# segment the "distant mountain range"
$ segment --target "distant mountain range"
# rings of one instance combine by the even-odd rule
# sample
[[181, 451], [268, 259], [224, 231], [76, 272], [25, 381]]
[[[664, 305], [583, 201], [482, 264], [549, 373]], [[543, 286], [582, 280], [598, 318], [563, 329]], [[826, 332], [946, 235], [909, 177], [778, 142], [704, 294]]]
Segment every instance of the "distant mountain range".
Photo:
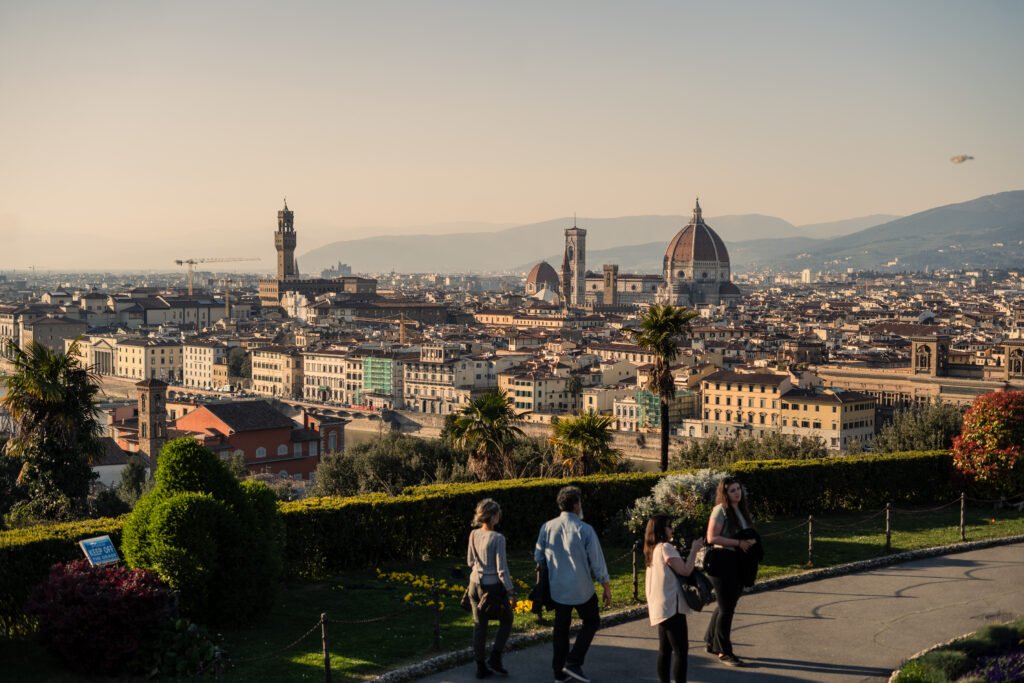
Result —
[[[1024, 262], [1024, 191], [1011, 191], [933, 209], [904, 217], [877, 215], [798, 227], [778, 217], [755, 214], [709, 217], [706, 221], [723, 238], [729, 251], [734, 273], [754, 268], [813, 269], [883, 269], [895, 261], [894, 270], [946, 267], [1020, 267]], [[331, 243], [298, 256], [303, 273], [311, 276], [341, 260], [358, 272], [449, 272], [524, 271], [543, 259], [557, 268], [561, 261], [564, 228], [572, 226], [573, 218], [563, 218], [497, 230], [439, 234], [385, 235]], [[614, 218], [577, 218], [576, 224], [587, 229], [587, 266], [597, 271], [603, 263], [618, 263], [622, 272], [659, 272], [667, 243], [689, 220], [689, 216], [635, 216]]]

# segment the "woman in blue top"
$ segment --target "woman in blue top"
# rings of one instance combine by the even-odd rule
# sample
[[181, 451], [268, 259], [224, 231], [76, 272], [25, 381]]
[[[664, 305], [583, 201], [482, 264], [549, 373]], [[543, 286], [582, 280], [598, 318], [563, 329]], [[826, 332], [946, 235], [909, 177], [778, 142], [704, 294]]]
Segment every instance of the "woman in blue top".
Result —
[[740, 540], [739, 535], [743, 529], [753, 528], [743, 487], [735, 477], [727, 476], [720, 481], [716, 493], [716, 504], [710, 516], [707, 528], [706, 541], [714, 546], [713, 568], [715, 573], [710, 577], [717, 597], [716, 608], [709, 622], [704, 638], [707, 652], [717, 654], [722, 663], [732, 666], [743, 666], [743, 662], [734, 655], [731, 639], [731, 630], [735, 609], [742, 592], [742, 584], [739, 572], [739, 553], [748, 551], [757, 541], [750, 539]]

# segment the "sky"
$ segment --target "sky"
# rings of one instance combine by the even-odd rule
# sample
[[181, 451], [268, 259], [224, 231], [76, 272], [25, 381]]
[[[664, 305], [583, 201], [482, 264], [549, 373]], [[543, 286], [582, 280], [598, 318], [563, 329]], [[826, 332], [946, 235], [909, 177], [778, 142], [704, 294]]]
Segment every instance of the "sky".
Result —
[[[325, 243], [403, 228], [443, 231], [460, 222], [522, 224], [571, 215], [688, 214], [697, 194], [707, 216], [760, 212], [800, 225], [879, 213], [903, 215], [1024, 185], [1024, 3], [912, 1], [632, 2], [449, 2], [235, 1], [116, 2], [0, 0], [0, 269], [174, 268], [173, 259], [238, 256], [263, 259], [245, 270], [274, 268], [273, 232], [283, 196], [295, 212], [300, 254]], [[961, 165], [949, 162], [958, 153], [975, 157]]]

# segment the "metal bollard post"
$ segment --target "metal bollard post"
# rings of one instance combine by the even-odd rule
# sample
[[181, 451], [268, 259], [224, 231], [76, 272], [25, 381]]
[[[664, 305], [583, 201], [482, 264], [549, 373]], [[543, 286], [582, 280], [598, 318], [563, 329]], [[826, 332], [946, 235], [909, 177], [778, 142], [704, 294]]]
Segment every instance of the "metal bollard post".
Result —
[[331, 670], [329, 646], [327, 626], [327, 617], [326, 613], [321, 613], [320, 618], [322, 641], [322, 646], [324, 666], [325, 683], [331, 683]]
[[634, 542], [632, 550], [632, 570], [633, 592], [633, 602], [639, 602], [638, 593], [638, 555], [640, 544], [639, 540]]
[[807, 567], [813, 567], [813, 541], [814, 537], [813, 530], [813, 515], [808, 515], [808, 558]]
[[892, 516], [892, 504], [887, 502], [886, 507], [885, 525], [886, 541], [885, 548], [886, 552], [891, 552]]
[[965, 495], [962, 491], [960, 498], [960, 524], [959, 522], [960, 538], [961, 542], [966, 541], [965, 526]]

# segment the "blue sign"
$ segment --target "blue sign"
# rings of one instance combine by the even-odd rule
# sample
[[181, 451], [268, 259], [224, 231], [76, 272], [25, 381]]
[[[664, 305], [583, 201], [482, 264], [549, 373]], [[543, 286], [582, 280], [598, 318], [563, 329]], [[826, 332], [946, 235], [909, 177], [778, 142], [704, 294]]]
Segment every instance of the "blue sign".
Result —
[[78, 542], [86, 556], [92, 566], [102, 566], [111, 564], [115, 564], [121, 561], [112, 541], [108, 535], [95, 538], [87, 539]]

